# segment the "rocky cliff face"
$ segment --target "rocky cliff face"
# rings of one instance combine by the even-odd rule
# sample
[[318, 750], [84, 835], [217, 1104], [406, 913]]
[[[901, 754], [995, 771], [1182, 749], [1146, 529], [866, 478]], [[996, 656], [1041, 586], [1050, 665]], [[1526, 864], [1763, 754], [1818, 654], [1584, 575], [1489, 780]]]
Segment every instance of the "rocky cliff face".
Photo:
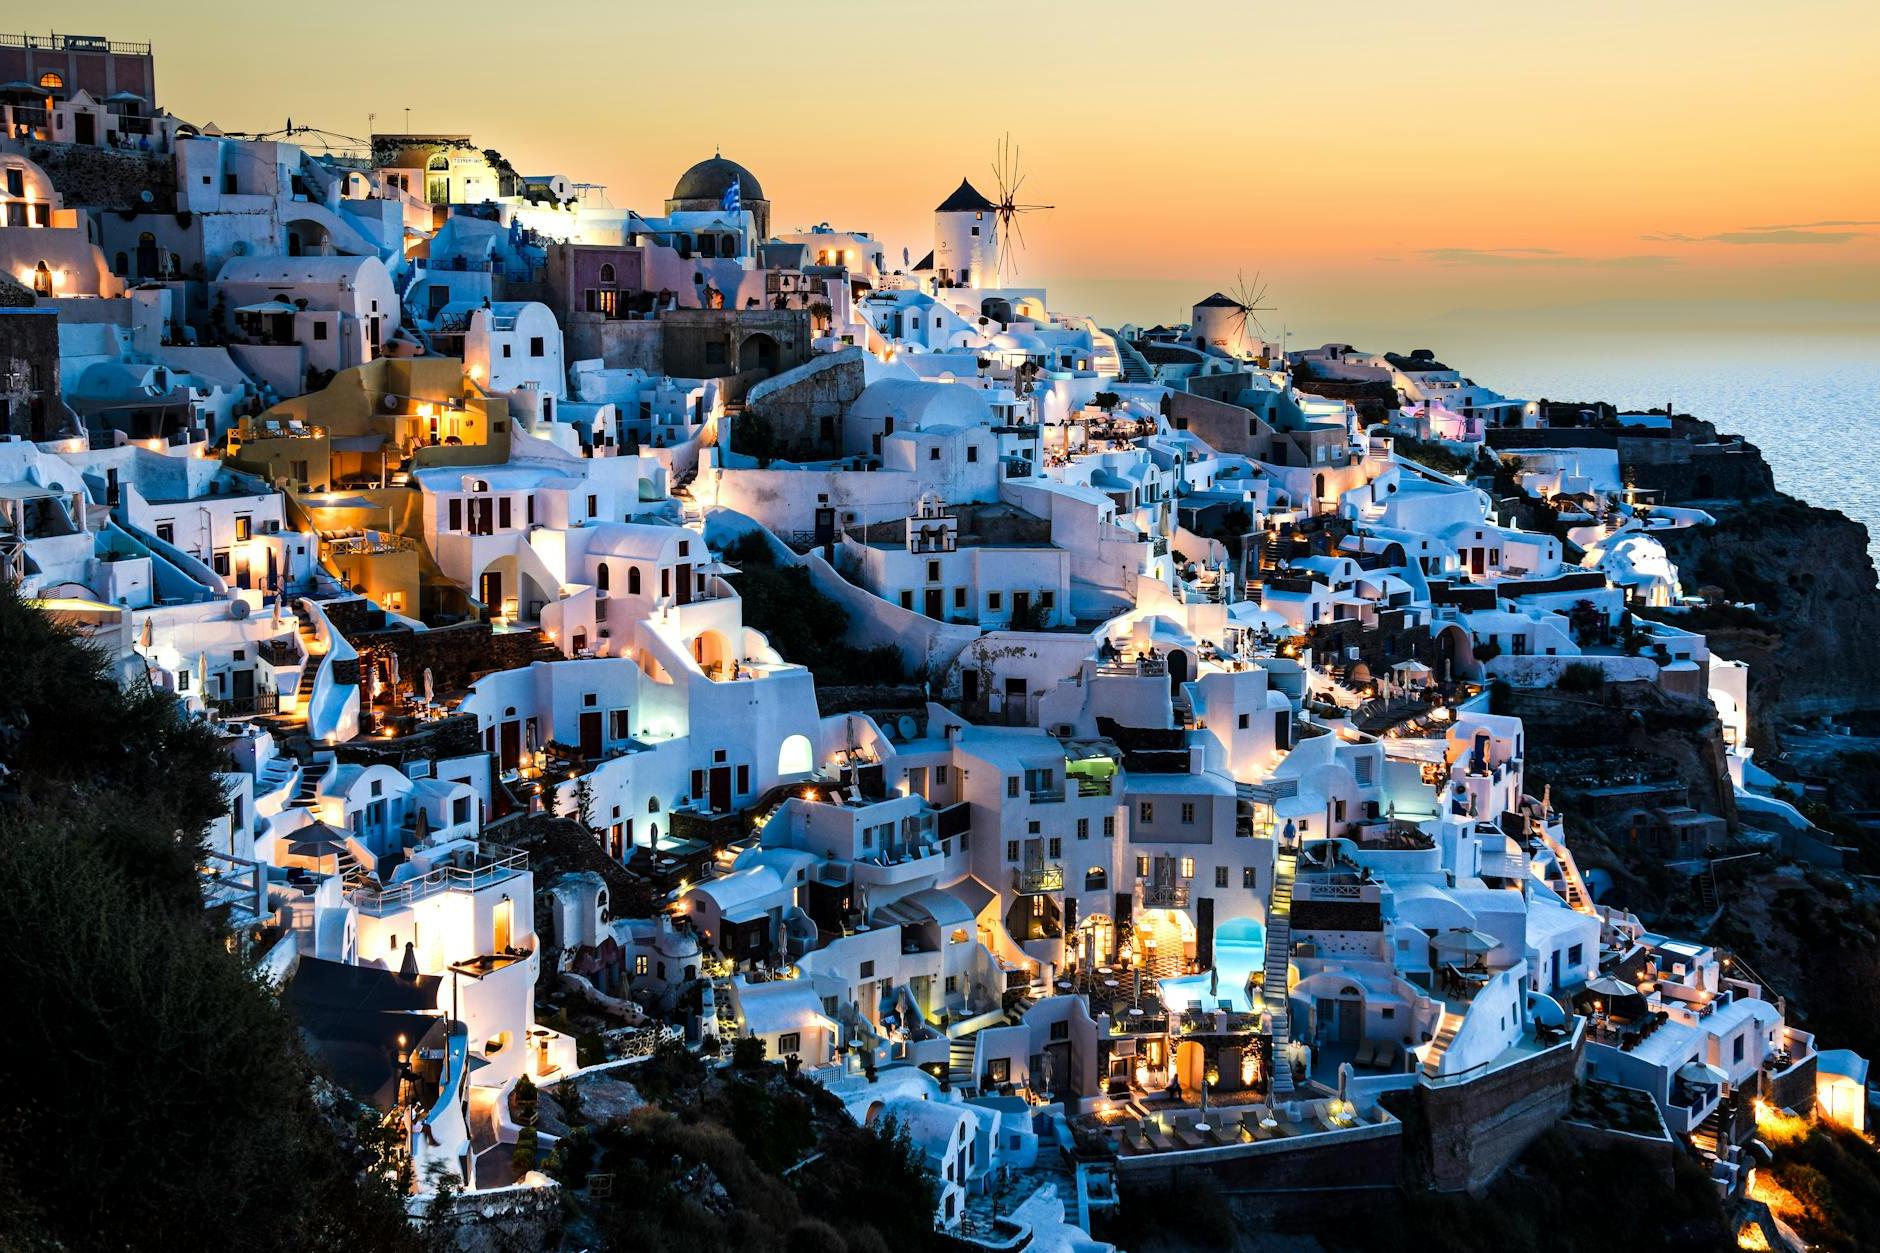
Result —
[[1769, 728], [1769, 720], [1880, 707], [1880, 593], [1865, 527], [1836, 511], [1815, 508], [1793, 498], [1779, 496], [1722, 505], [1706, 502], [1719, 525], [1674, 532], [1662, 537], [1688, 588], [1757, 607], [1753, 614], [1711, 610], [1687, 621], [1704, 632], [1716, 653], [1750, 664], [1753, 732], [1760, 739]]

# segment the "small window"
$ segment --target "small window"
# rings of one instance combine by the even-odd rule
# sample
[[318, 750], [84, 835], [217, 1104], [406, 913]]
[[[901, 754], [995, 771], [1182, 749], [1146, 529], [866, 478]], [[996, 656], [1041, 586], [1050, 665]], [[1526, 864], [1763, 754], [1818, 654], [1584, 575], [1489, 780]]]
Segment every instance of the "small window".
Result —
[[1193, 879], [1195, 872], [1195, 863], [1193, 858], [1189, 857], [1185, 857], [1180, 860], [1180, 874], [1183, 879]]
[[1567, 962], [1570, 967], [1581, 965], [1583, 958], [1583, 946], [1578, 943], [1569, 947], [1567, 955]]
[[1192, 825], [1195, 819], [1195, 805], [1191, 802], [1185, 802], [1181, 804], [1181, 822], [1185, 825]]
[[1226, 889], [1229, 885], [1229, 868], [1225, 866], [1217, 866], [1215, 870], [1214, 878], [1216, 889]]
[[530, 339], [530, 357], [539, 358], [545, 356], [545, 344], [544, 337], [535, 336]]
[[1105, 816], [1103, 820], [1103, 835], [1106, 837], [1113, 837], [1115, 833], [1115, 819], [1113, 815]]
[[1020, 780], [1018, 776], [1008, 776], [1007, 781], [1006, 794], [1008, 798], [1017, 798], [1020, 794]]
[[175, 537], [174, 533], [175, 529], [173, 522], [163, 522], [156, 525], [156, 536], [161, 542], [173, 544]]
[[1080, 818], [1076, 820], [1076, 838], [1080, 840], [1085, 840], [1089, 838], [1089, 818]]
[[1061, 837], [1051, 837], [1048, 841], [1047, 855], [1054, 860], [1062, 856], [1062, 842]]
[[997, 612], [1001, 610], [1002, 606], [1002, 594], [996, 591], [988, 593], [988, 609], [992, 612]]
[[1243, 867], [1242, 880], [1243, 890], [1257, 890], [1257, 874], [1254, 866]]
[[800, 1032], [782, 1033], [778, 1039], [777, 1053], [781, 1056], [787, 1056], [799, 1053], [801, 1048]]
[[1138, 822], [1145, 824], [1153, 823], [1153, 802], [1144, 801], [1139, 803], [1138, 812]]
[[966, 452], [966, 459], [968, 463], [977, 463], [979, 459], [978, 454], [980, 449], [975, 445], [968, 445]]
[[313, 338], [317, 341], [325, 341], [328, 337], [328, 324], [323, 320], [313, 322]]
[[859, 977], [863, 979], [870, 979], [874, 977], [875, 973], [875, 962], [871, 960], [861, 962], [859, 968]]
[[1019, 850], [1020, 848], [1018, 840], [1008, 840], [1006, 843], [1006, 860], [1013, 862], [1019, 861]]

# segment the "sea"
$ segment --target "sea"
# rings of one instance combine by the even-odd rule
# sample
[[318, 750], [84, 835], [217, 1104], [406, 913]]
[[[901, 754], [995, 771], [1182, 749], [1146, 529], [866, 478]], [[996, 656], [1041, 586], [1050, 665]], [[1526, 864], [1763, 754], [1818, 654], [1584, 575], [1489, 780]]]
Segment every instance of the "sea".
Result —
[[[1870, 304], [1832, 308], [1773, 304], [1756, 310], [1718, 303], [1644, 304], [1614, 301], [1567, 310], [1426, 312], [1399, 308], [1359, 323], [1335, 316], [1291, 323], [1287, 344], [1295, 350], [1334, 340], [1375, 352], [1427, 348], [1473, 381], [1515, 398], [1608, 401], [1627, 410], [1672, 406], [1757, 444], [1772, 468], [1778, 489], [1816, 506], [1840, 511], [1867, 527], [1870, 551], [1880, 567], [1880, 306]], [[1166, 281], [1129, 282], [1065, 279], [1050, 288], [1067, 308], [1089, 309], [1106, 327], [1127, 319], [1150, 324], [1149, 308], [1177, 316], [1199, 285]]]
[[1444, 337], [1445, 343], [1431, 345], [1442, 359], [1481, 384], [1515, 397], [1610, 401], [1623, 409], [1674, 406], [1677, 411], [1713, 422], [1720, 432], [1740, 434], [1762, 450], [1780, 490], [1816, 506], [1841, 511], [1867, 528], [1870, 552], [1880, 566], [1880, 339], [1854, 337], [1826, 339], [1724, 337], [1642, 342], [1637, 335], [1610, 338], [1580, 333], [1537, 343], [1490, 335]]

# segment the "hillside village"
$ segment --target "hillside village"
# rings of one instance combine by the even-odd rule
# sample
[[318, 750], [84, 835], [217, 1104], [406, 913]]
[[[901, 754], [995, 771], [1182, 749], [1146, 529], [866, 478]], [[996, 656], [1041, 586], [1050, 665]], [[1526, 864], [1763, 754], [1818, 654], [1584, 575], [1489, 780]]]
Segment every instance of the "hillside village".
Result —
[[327, 1082], [382, 1120], [414, 1222], [455, 1197], [461, 1242], [487, 1222], [547, 1244], [628, 1177], [592, 1141], [651, 1095], [766, 1074], [765, 1098], [909, 1145], [950, 1248], [1102, 1250], [1136, 1204], [1194, 1174], [1300, 1228], [1370, 1188], [1481, 1194], [1550, 1133], [1698, 1177], [1743, 1248], [1807, 1248], [1769, 1147], [1798, 1121], [1867, 1136], [1873, 1040], [1810, 1029], [1861, 1018], [1803, 976], [1728, 907], [1792, 916], [1829, 897], [1871, 911], [1869, 830], [1836, 817], [1824, 771], [1775, 752], [1796, 719], [1839, 711], [1798, 667], [1770, 686], [1742, 659], [1796, 625], [1720, 545], [1781, 504], [1757, 449], [1691, 415], [1499, 394], [1425, 348], [1289, 347], [1261, 325], [1259, 292], [1199, 292], [1188, 324], [1102, 327], [1023, 279], [1011, 186], [912, 166], [907, 193], [933, 201], [931, 236], [902, 251], [851, 222], [790, 229], [751, 168], [704, 153], [657, 206], [615, 208], [602, 188], [453, 134], [375, 134], [354, 150], [309, 134], [233, 135], [164, 110], [147, 44], [0, 36], [0, 265], [0, 561], [21, 597], [87, 635], [126, 691], [160, 692], [214, 736], [227, 800], [197, 858], [202, 907], [272, 988]]

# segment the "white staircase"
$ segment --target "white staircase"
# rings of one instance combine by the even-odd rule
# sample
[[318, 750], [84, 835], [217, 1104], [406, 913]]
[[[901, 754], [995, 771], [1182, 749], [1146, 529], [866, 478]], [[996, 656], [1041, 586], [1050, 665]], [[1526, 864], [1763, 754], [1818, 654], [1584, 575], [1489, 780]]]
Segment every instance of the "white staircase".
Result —
[[1432, 1078], [1440, 1076], [1442, 1059], [1464, 1021], [1463, 1016], [1451, 1012], [1445, 1007], [1436, 1033], [1425, 1053], [1422, 1069], [1424, 1074]]
[[1293, 1075], [1287, 1053], [1290, 1037], [1289, 1006], [1288, 998], [1291, 948], [1290, 912], [1297, 859], [1291, 851], [1279, 854], [1267, 925], [1263, 998], [1272, 1026], [1272, 1058], [1271, 1095], [1275, 1098], [1290, 1096], [1294, 1089]]

